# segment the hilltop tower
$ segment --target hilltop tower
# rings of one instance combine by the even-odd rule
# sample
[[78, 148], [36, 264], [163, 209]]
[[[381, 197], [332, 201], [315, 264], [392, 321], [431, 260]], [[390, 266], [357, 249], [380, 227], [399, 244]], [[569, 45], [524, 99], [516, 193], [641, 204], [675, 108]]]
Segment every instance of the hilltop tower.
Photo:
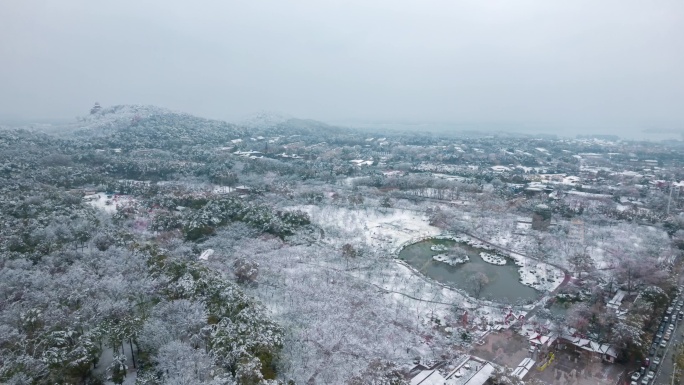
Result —
[[90, 113], [90, 114], [94, 114], [100, 111], [101, 110], [101, 106], [100, 106], [99, 102], [95, 102], [94, 106], [91, 108]]

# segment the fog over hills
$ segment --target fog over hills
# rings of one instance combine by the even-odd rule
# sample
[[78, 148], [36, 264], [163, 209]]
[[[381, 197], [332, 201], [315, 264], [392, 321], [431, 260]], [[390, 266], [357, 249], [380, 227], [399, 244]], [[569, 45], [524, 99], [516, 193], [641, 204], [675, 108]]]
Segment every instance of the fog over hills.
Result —
[[497, 130], [526, 132], [528, 127], [560, 135], [596, 133], [637, 136], [646, 128], [682, 130], [684, 91], [682, 36], [684, 32], [684, 2], [673, 0], [650, 2], [631, 0], [541, 2], [532, 0], [483, 2], [471, 0], [454, 2], [352, 1], [342, 6], [336, 3], [305, 1], [297, 5], [270, 0], [256, 4], [204, 2], [195, 8], [180, 0], [142, 3], [130, 0], [96, 4], [83, 0], [59, 4], [38, 0], [0, 4], [0, 34], [14, 37], [0, 41], [0, 54], [5, 58], [0, 75], [0, 115], [16, 119], [72, 118], [97, 99], [104, 105], [131, 104], [159, 105], [209, 118], [238, 122], [244, 114], [261, 110], [281, 111], [296, 117], [335, 123], [344, 121], [466, 125], [480, 131], [493, 124]]
[[482, 385], [623, 384], [658, 385], [681, 382], [684, 362], [684, 212], [684, 0], [347, 0], [341, 1], [295, 0], [221, 1], [211, 0], [0, 0], [0, 385]]
[[[664, 312], [684, 314], [666, 307], [677, 294], [678, 266], [684, 247], [684, 141], [637, 142], [606, 136], [567, 138], [560, 135], [520, 133], [483, 126], [331, 124], [264, 111], [233, 123], [149, 105], [95, 105], [70, 122], [0, 128], [0, 299], [0, 383], [15, 385], [34, 383], [245, 385], [337, 384], [409, 385], [431, 376], [438, 383], [517, 383], [520, 376], [506, 367], [549, 364], [544, 351], [533, 353], [541, 359], [530, 362], [529, 338], [561, 339], [567, 346], [590, 346], [597, 360], [571, 355], [581, 366], [599, 365], [597, 383], [613, 385], [613, 377], [629, 369], [638, 357], [663, 355], [663, 379], [674, 356], [684, 357], [655, 334]], [[526, 384], [548, 383], [553, 370], [527, 372]], [[498, 341], [507, 341], [510, 356], [490, 348]], [[587, 338], [574, 336], [581, 329]]]
[[652, 141], [684, 139], [684, 129], [651, 127], [640, 129], [621, 129], [599, 126], [592, 129], [585, 128], [581, 129], [550, 124], [472, 123], [401, 121], [366, 121], [343, 119], [328, 123], [311, 119], [304, 119], [283, 113], [267, 111], [260, 111], [236, 120], [232, 123], [204, 118], [187, 113], [149, 105], [120, 105], [103, 108], [98, 114], [84, 114], [73, 119], [0, 119], [0, 124], [15, 127], [29, 127], [47, 132], [58, 133], [71, 133], [78, 131], [94, 133], [128, 126], [135, 120], [147, 119], [152, 116], [173, 115], [187, 119], [196, 119], [200, 121], [240, 128], [255, 135], [270, 135], [297, 134], [304, 135], [321, 130], [333, 133], [354, 130], [359, 130], [380, 135], [384, 132], [434, 134], [452, 136], [473, 135], [477, 136], [488, 135], [513, 136], [543, 136], [573, 138], [577, 136], [608, 135], [616, 135], [627, 140], [643, 140]]

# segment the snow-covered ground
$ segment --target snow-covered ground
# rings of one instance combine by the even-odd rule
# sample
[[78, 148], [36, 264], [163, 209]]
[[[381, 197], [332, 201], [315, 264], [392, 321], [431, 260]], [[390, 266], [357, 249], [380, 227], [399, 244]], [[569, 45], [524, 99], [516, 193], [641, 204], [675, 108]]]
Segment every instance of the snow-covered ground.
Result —
[[326, 243], [349, 243], [353, 245], [364, 244], [374, 248], [387, 251], [396, 250], [401, 246], [417, 239], [439, 235], [441, 230], [428, 224], [427, 215], [413, 211], [400, 209], [380, 209], [376, 208], [356, 209], [334, 206], [320, 206], [308, 205], [293, 207], [309, 214], [313, 223], [321, 227], [326, 233]]
[[96, 208], [104, 211], [111, 214], [115, 213], [117, 209], [117, 206], [133, 202], [134, 200], [131, 196], [121, 195], [116, 194], [112, 195], [108, 195], [104, 193], [98, 193], [91, 195], [87, 195], [83, 198], [85, 202]]
[[[114, 359], [114, 352], [111, 347], [104, 347], [100, 356], [97, 367], [93, 368], [93, 373], [102, 376], [105, 380], [105, 385], [114, 385], [114, 382], [109, 379], [111, 374], [107, 371]], [[134, 367], [130, 348], [128, 344], [123, 344], [123, 353], [126, 357], [126, 376], [122, 385], [133, 385], [136, 383], [137, 375], [137, 371]], [[121, 352], [116, 353], [121, 355]]]
[[557, 270], [552, 267], [544, 267], [544, 263], [532, 260], [522, 261], [527, 256], [557, 265], [574, 273], [575, 267], [568, 260], [577, 253], [587, 253], [596, 272], [603, 275], [610, 275], [612, 270], [618, 268], [625, 258], [650, 259], [653, 264], [666, 263], [673, 259], [673, 255], [667, 252], [663, 245], [669, 243], [666, 232], [653, 226], [645, 226], [635, 223], [621, 222], [611, 226], [597, 224], [577, 219], [569, 220], [554, 217], [555, 225], [547, 231], [533, 231], [526, 225], [522, 226], [518, 215], [497, 215], [472, 217], [471, 222], [477, 222], [477, 227], [473, 230], [473, 234], [491, 243], [511, 251], [509, 257], [519, 259], [518, 265], [533, 266], [521, 272], [522, 279], [534, 288], [548, 287], [562, 280], [554, 275], [535, 280], [532, 270], [538, 273], [548, 270]]
[[[341, 242], [354, 244], [365, 244], [372, 249], [388, 253], [404, 246], [429, 237], [439, 237], [442, 231], [434, 226], [430, 226], [426, 216], [414, 211], [398, 209], [382, 209], [372, 208], [356, 210], [344, 207], [332, 206], [311, 206], [296, 207], [310, 214], [312, 222], [322, 227], [327, 235], [325, 242], [332, 246]], [[546, 263], [533, 260], [517, 253], [510, 253], [509, 257], [515, 260], [518, 266], [522, 284], [529, 286], [541, 291], [552, 291], [562, 283], [564, 278], [564, 273], [558, 269]], [[462, 235], [456, 237], [450, 236], [446, 237], [486, 250], [491, 250], [492, 247], [474, 239]], [[483, 253], [485, 261], [495, 264], [505, 264], [505, 258], [493, 253]], [[494, 238], [497, 242], [491, 243], [507, 245], [501, 240], [512, 239], [516, 236], [511, 232], [506, 232]], [[504, 223], [515, 226], [517, 222], [513, 219]], [[463, 295], [459, 293], [459, 297], [463, 299]], [[337, 239], [330, 239], [332, 235]], [[531, 241], [525, 238], [526, 243]]]
[[506, 264], [506, 260], [504, 257], [497, 255], [484, 252], [481, 252], [479, 255], [485, 262], [496, 265], [504, 265]]
[[[663, 236], [661, 230], [642, 227], [635, 231], [635, 226], [613, 226], [602, 232], [587, 223], [580, 232], [578, 224], [559, 220], [557, 229], [544, 233], [518, 228], [519, 218], [513, 215], [488, 216], [473, 212], [457, 212], [462, 219], [475, 224], [473, 234], [505, 249], [500, 249], [465, 235], [450, 236], [428, 223], [427, 216], [417, 211], [395, 208], [357, 208], [328, 205], [305, 205], [286, 208], [303, 210], [309, 214], [313, 223], [322, 230], [317, 241], [290, 246], [271, 238], [244, 240], [227, 248], [220, 242], [230, 242], [231, 235], [212, 237], [203, 246], [218, 251], [204, 262], [229, 272], [234, 258], [247, 258], [259, 263], [259, 285], [248, 289], [266, 305], [287, 331], [282, 374], [299, 382], [339, 383], [351, 373], [363, 370], [371, 358], [383, 358], [408, 366], [417, 355], [429, 360], [443, 356], [464, 354], [469, 345], [459, 339], [466, 330], [476, 342], [488, 331], [509, 326], [511, 320], [533, 309], [534, 305], [515, 307], [475, 299], [423, 276], [410, 266], [394, 259], [403, 246], [431, 237], [445, 237], [480, 248], [489, 254], [510, 259], [517, 265], [522, 283], [541, 291], [552, 291], [564, 281], [564, 271], [537, 259], [541, 250], [547, 250], [546, 260], [569, 268], [568, 257], [577, 245], [584, 243], [599, 266], [608, 266], [615, 243], [612, 239], [629, 239], [629, 247], [647, 250]], [[347, 243], [362, 251], [355, 257], [343, 257], [342, 248]]]
[[457, 255], [439, 254], [434, 256], [433, 255], [433, 260], [445, 263], [453, 266], [454, 265], [462, 264], [467, 262], [471, 259], [466, 255], [456, 256]]
[[565, 277], [564, 272], [548, 264], [532, 260], [518, 255], [513, 254], [511, 255], [516, 261], [516, 263], [519, 267], [518, 272], [520, 275], [520, 280], [522, 284], [532, 287], [540, 291], [553, 291], [562, 283]]
[[[247, 258], [260, 264], [259, 285], [248, 289], [266, 305], [287, 331], [282, 373], [300, 384], [313, 380], [322, 383], [343, 383], [350, 373], [362, 371], [371, 359], [386, 359], [408, 366], [417, 355], [429, 360], [436, 360], [445, 355], [453, 357], [464, 354], [469, 345], [459, 338], [466, 329], [475, 341], [494, 328], [508, 327], [504, 320], [511, 310], [493, 302], [476, 300], [448, 287], [426, 278], [407, 265], [393, 258], [402, 246], [425, 238], [438, 236], [442, 230], [429, 225], [426, 215], [414, 211], [399, 209], [357, 209], [333, 206], [299, 206], [290, 208], [303, 210], [310, 214], [313, 223], [321, 228], [324, 234], [317, 243], [288, 246], [272, 238], [243, 240], [233, 244], [231, 234], [218, 234], [205, 242], [205, 247], [217, 250], [205, 263], [228, 272], [234, 259]], [[362, 254], [353, 258], [343, 257], [341, 246], [348, 243], [363, 250]], [[527, 308], [516, 308], [515, 314], [524, 314]]]
[[206, 249], [208, 250], [204, 250], [198, 258], [200, 260], [207, 260], [214, 254], [214, 250], [212, 249]]

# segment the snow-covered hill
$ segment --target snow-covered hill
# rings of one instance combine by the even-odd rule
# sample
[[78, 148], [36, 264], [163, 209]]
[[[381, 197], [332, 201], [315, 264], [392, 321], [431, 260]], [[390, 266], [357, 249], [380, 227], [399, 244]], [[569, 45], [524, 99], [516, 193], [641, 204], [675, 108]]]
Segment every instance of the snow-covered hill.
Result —
[[252, 135], [277, 136], [302, 135], [301, 136], [327, 134], [341, 134], [350, 132], [348, 129], [330, 125], [326, 123], [310, 119], [302, 119], [275, 112], [261, 111], [247, 117], [237, 123], [238, 126], [243, 127]]
[[50, 126], [49, 133], [93, 139], [105, 142], [108, 147], [124, 148], [168, 148], [210, 142], [220, 146], [227, 145], [233, 140], [260, 136], [269, 137], [285, 137], [298, 135], [309, 140], [320, 142], [330, 140], [331, 136], [337, 136], [352, 133], [347, 129], [329, 125], [319, 121], [295, 118], [284, 114], [263, 111], [253, 114], [236, 124], [229, 123], [224, 121], [201, 118], [190, 114], [150, 105], [118, 105], [110, 107], [104, 107], [88, 115], [79, 117], [71, 122]]
[[113, 129], [130, 126], [134, 122], [154, 116], [172, 114], [189, 115], [155, 106], [147, 105], [118, 105], [104, 108], [97, 112], [92, 114], [77, 118], [76, 126], [83, 130], [92, 130]]
[[125, 149], [144, 148], [171, 148], [186, 145], [214, 143], [218, 146], [223, 145], [236, 137], [245, 136], [245, 130], [227, 122], [201, 118], [186, 113], [174, 111], [154, 106], [140, 105], [119, 105], [114, 107], [103, 108], [62, 127], [62, 132], [79, 137], [85, 137], [105, 142], [108, 147], [116, 147]]
[[282, 124], [293, 118], [292, 116], [275, 112], [265, 111], [261, 111], [254, 113], [239, 121], [236, 124], [243, 127], [254, 130], [266, 130], [274, 128], [281, 124]]

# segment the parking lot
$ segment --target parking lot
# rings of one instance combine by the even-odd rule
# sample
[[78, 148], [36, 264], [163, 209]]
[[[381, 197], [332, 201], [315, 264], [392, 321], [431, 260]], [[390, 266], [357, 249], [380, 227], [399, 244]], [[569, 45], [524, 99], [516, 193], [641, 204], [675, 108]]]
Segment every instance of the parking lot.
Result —
[[[679, 295], [670, 305], [660, 324], [649, 353], [649, 357], [651, 361], [649, 370], [655, 371], [655, 378], [651, 384], [663, 385], [672, 384], [673, 366], [672, 355], [674, 350], [673, 346], [682, 341], [682, 331], [681, 324], [684, 317], [684, 299]], [[635, 382], [639, 385], [645, 384], [643, 377]], [[656, 366], [653, 362], [656, 358], [660, 358], [660, 365]], [[683, 287], [680, 285], [680, 294], [682, 291]]]

